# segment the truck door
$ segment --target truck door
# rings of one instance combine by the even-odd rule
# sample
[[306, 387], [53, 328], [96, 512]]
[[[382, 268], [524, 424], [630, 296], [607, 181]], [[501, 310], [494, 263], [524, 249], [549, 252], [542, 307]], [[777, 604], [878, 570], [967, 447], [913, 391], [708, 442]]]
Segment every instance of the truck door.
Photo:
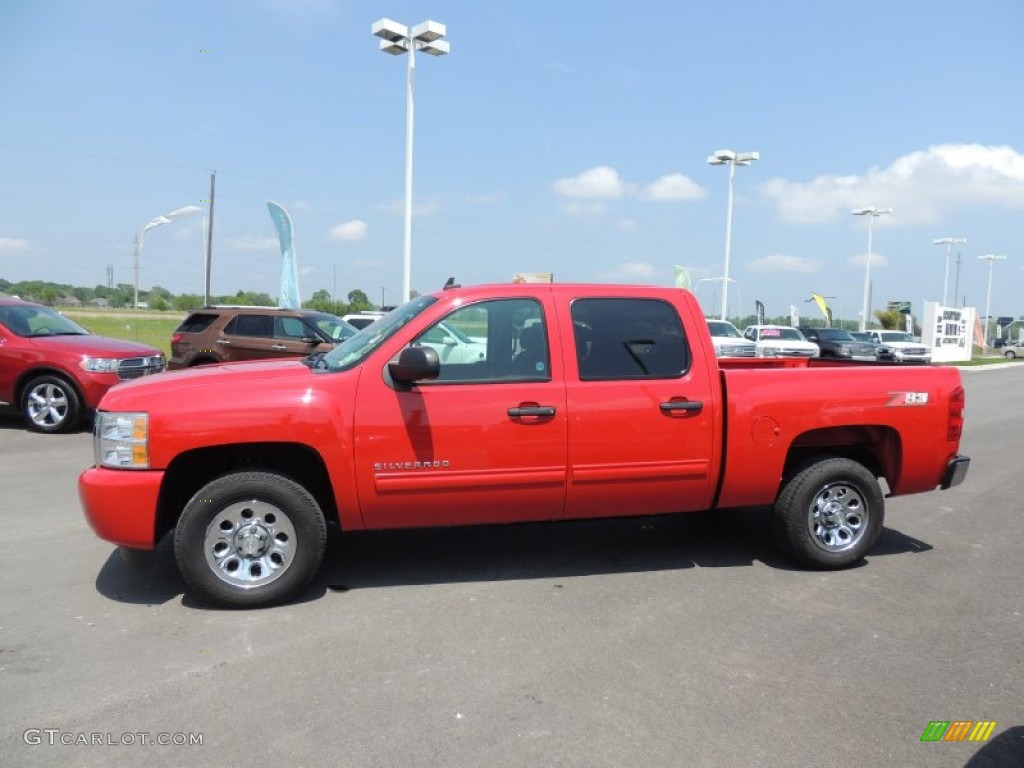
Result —
[[713, 382], [703, 357], [693, 354], [674, 304], [654, 298], [579, 296], [569, 306], [575, 350], [567, 345], [568, 468], [567, 517], [580, 518], [700, 510], [710, 506], [715, 483], [715, 415], [722, 407], [717, 401], [717, 381]]
[[488, 300], [460, 307], [417, 335], [410, 343], [432, 346], [441, 331], [451, 336], [451, 328], [475, 340], [479, 353], [455, 361], [442, 361], [440, 378], [403, 390], [391, 381], [386, 370], [367, 368], [361, 373], [356, 401], [355, 446], [357, 485], [363, 517], [368, 527], [430, 526], [555, 519], [562, 515], [565, 501], [567, 423], [563, 364], [558, 354], [551, 355], [553, 325], [550, 297]]

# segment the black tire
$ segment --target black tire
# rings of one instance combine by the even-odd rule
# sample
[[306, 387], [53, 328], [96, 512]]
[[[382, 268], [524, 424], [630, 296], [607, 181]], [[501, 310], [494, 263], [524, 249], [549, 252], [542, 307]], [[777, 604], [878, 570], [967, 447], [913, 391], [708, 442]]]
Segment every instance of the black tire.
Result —
[[213, 480], [195, 494], [185, 507], [175, 529], [174, 550], [179, 569], [189, 587], [209, 602], [228, 607], [258, 607], [278, 603], [291, 597], [308, 582], [319, 569], [326, 548], [326, 527], [323, 515], [315, 499], [299, 484], [283, 476], [268, 472], [237, 472]]
[[22, 390], [21, 403], [21, 413], [26, 424], [32, 430], [45, 433], [55, 433], [69, 431], [78, 425], [82, 414], [81, 399], [75, 387], [66, 379], [59, 375], [46, 374], [31, 379]]
[[774, 530], [779, 544], [791, 557], [808, 567], [825, 570], [840, 569], [861, 561], [876, 543], [883, 529], [884, 517], [884, 499], [876, 477], [861, 464], [845, 458], [825, 457], [804, 465], [785, 482], [773, 508]]

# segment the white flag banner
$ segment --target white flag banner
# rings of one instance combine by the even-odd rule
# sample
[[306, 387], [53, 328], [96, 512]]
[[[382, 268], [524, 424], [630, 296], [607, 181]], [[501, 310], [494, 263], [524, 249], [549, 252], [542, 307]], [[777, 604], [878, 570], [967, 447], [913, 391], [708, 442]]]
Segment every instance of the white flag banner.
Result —
[[203, 209], [198, 206], [185, 206], [169, 213], [155, 217], [143, 228], [140, 234], [143, 235], [151, 229], [171, 222], [175, 220], [192, 214], [201, 212]]

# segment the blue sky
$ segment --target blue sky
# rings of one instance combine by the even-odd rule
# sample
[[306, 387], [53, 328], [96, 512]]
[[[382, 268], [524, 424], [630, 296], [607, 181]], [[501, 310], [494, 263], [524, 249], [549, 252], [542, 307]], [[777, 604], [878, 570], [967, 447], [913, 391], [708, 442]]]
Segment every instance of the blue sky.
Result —
[[[758, 150], [761, 161], [736, 172], [729, 314], [761, 300], [778, 315], [817, 292], [828, 296], [839, 317], [856, 318], [862, 298], [868, 222], [849, 210], [870, 205], [895, 209], [874, 226], [873, 309], [890, 300], [941, 300], [946, 253], [933, 238], [965, 236], [958, 286], [967, 303], [985, 309], [989, 253], [1008, 256], [995, 264], [992, 315], [1024, 315], [1024, 47], [1024, 5], [1015, 0], [864, 2], [568, 2], [445, 0], [427, 3], [320, 0], [4, 0], [0, 13], [0, 277], [97, 285], [113, 264], [116, 282], [132, 283], [132, 238], [151, 218], [208, 198], [209, 169], [218, 169], [212, 292], [277, 291], [280, 256], [265, 200], [284, 204], [294, 220], [302, 292], [362, 289], [375, 301], [397, 302], [401, 289], [406, 59], [380, 54], [369, 26], [382, 16], [412, 25], [428, 18], [447, 24], [450, 56], [417, 56], [412, 288], [422, 292], [438, 289], [451, 274], [464, 284], [507, 281], [519, 271], [553, 271], [557, 280], [672, 284], [674, 263], [688, 267], [694, 281], [722, 276], [728, 170], [705, 162], [715, 149]], [[201, 217], [193, 216], [148, 232], [142, 254], [141, 285], [203, 293]], [[704, 282], [696, 290], [709, 312], [720, 304], [720, 283]], [[948, 290], [957, 285], [955, 249]]]

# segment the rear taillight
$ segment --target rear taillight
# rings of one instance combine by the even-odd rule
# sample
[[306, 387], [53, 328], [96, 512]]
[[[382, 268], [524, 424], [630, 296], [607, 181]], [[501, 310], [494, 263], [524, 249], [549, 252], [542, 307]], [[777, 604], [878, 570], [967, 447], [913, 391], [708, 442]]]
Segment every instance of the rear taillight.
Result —
[[947, 441], [959, 441], [961, 437], [964, 420], [963, 413], [965, 406], [965, 391], [962, 386], [954, 389], [950, 396], [948, 421], [947, 426]]
[[171, 338], [171, 344], [176, 344], [180, 343], [183, 337], [182, 333], [174, 333]]

